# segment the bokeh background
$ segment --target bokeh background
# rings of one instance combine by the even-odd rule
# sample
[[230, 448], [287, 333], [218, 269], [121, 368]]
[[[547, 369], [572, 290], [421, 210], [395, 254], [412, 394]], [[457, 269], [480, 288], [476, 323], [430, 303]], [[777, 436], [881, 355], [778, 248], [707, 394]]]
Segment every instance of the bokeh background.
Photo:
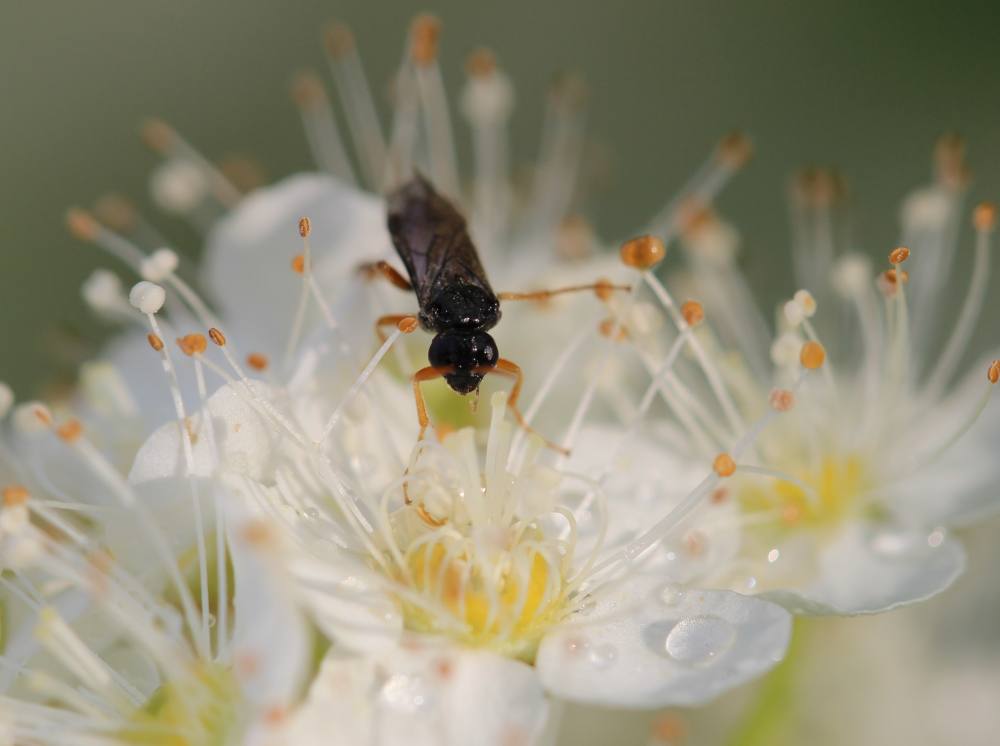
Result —
[[[405, 2], [218, 0], [41, 2], [0, 6], [0, 374], [23, 398], [70, 379], [75, 362], [96, 349], [107, 329], [91, 319], [79, 296], [80, 283], [100, 259], [94, 250], [71, 239], [62, 227], [65, 209], [115, 189], [130, 196], [151, 214], [146, 177], [155, 160], [140, 143], [137, 127], [147, 115], [163, 116], [209, 156], [252, 155], [273, 179], [311, 165], [287, 84], [295, 70], [325, 67], [320, 40], [323, 24], [335, 16], [352, 24], [372, 83], [386, 82], [398, 61], [408, 20], [420, 9], [444, 18], [443, 66], [453, 90], [461, 81], [462, 60], [478, 44], [492, 47], [516, 84], [518, 103], [512, 133], [515, 156], [528, 160], [537, 146], [546, 86], [557, 71], [578, 70], [591, 86], [589, 127], [602, 185], [587, 210], [603, 236], [617, 239], [643, 224], [688, 177], [723, 133], [737, 126], [753, 135], [757, 157], [724, 194], [720, 206], [743, 232], [745, 268], [767, 302], [791, 292], [785, 205], [789, 175], [805, 164], [836, 165], [850, 184], [855, 237], [862, 248], [880, 256], [894, 244], [901, 195], [928, 178], [933, 138], [943, 130], [958, 130], [968, 139], [975, 198], [1000, 198], [1000, 59], [996, 46], [1000, 15], [995, 3], [649, 1], [627, 2], [509, 0], [490, 4], [453, 0], [416, 5]], [[746, 688], [705, 710], [662, 716], [567, 710], [565, 743], [646, 744], [655, 730], [666, 744], [995, 744], [1000, 732], [1000, 524], [992, 522], [970, 532], [970, 571], [952, 592], [923, 606], [868, 619], [814, 621], [799, 625], [791, 661], [762, 683]], [[181, 223], [158, 217], [158, 224], [184, 254], [198, 255], [198, 237]], [[980, 328], [983, 340], [1000, 336], [994, 300]]]

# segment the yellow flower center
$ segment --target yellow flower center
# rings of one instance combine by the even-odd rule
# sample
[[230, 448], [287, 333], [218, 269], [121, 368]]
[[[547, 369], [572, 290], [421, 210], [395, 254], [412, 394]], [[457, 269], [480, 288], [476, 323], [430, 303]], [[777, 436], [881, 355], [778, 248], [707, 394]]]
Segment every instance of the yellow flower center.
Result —
[[132, 717], [130, 723], [117, 735], [123, 742], [148, 746], [224, 746], [232, 741], [233, 730], [236, 725], [240, 698], [237, 683], [230, 669], [216, 664], [199, 664], [188, 679], [163, 684]]
[[752, 512], [765, 511], [774, 513], [780, 522], [789, 526], [806, 526], [821, 528], [838, 523], [848, 515], [861, 509], [858, 498], [871, 486], [865, 461], [856, 455], [841, 456], [826, 456], [816, 469], [787, 469], [787, 473], [796, 478], [798, 482], [779, 480], [768, 483], [755, 480], [742, 486], [738, 494], [740, 503], [745, 510]]
[[534, 660], [538, 644], [546, 629], [563, 614], [565, 581], [557, 560], [547, 552], [505, 552], [492, 562], [470, 561], [468, 552], [459, 544], [442, 540], [421, 545], [406, 554], [410, 587], [430, 602], [426, 605], [403, 598], [405, 626], [416, 631], [448, 634], [469, 645], [487, 647], [506, 655], [530, 662]]

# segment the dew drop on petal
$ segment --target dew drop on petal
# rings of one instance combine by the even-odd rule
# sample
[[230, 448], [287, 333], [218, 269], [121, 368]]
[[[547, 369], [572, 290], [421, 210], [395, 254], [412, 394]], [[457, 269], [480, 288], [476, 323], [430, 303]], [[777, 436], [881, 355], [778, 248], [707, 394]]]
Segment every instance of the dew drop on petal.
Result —
[[709, 663], [728, 650], [735, 641], [736, 631], [732, 624], [721, 618], [709, 615], [698, 615], [679, 621], [671, 630], [665, 640], [664, 647], [668, 655], [679, 662], [691, 665], [696, 665]]
[[767, 559], [769, 563], [773, 563], [777, 562], [781, 555], [780, 550], [776, 548], [772, 548], [767, 555]]
[[564, 642], [564, 649], [567, 654], [573, 656], [580, 654], [589, 648], [589, 643], [585, 638], [577, 637], [569, 637]]
[[679, 586], [672, 584], [667, 584], [660, 592], [660, 600], [665, 606], [672, 607], [678, 605], [684, 599], [685, 593]]
[[919, 550], [919, 545], [911, 533], [886, 529], [876, 533], [871, 541], [871, 548], [877, 554], [887, 558], [898, 558], [910, 555]]
[[943, 543], [945, 536], [944, 532], [940, 529], [936, 529], [930, 533], [927, 538], [927, 544], [932, 548], [937, 548]]
[[307, 518], [314, 520], [318, 520], [320, 517], [320, 513], [318, 509], [314, 507], [308, 507], [304, 512]]
[[599, 669], [604, 669], [610, 667], [614, 662], [617, 657], [617, 651], [615, 647], [606, 644], [594, 647], [588, 653], [588, 661], [594, 666]]
[[391, 708], [404, 713], [413, 714], [429, 709], [433, 704], [433, 699], [430, 692], [420, 677], [397, 674], [390, 677], [381, 689], [380, 698], [383, 703]]

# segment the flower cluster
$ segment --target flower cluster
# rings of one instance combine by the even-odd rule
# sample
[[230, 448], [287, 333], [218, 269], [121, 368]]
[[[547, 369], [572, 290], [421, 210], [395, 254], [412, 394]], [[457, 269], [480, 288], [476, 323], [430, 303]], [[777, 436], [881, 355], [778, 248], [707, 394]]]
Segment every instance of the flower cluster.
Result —
[[[793, 613], [867, 613], [926, 598], [948, 586], [963, 569], [963, 552], [946, 528], [993, 507], [992, 418], [968, 437], [1000, 375], [1000, 361], [973, 364], [968, 380], [957, 381], [983, 301], [996, 209], [976, 207], [973, 278], [949, 329], [947, 271], [961, 242], [967, 174], [961, 142], [945, 137], [937, 147], [935, 183], [906, 199], [904, 238], [878, 274], [843, 232], [842, 185], [833, 174], [810, 170], [794, 185], [795, 264], [802, 286], [780, 309], [773, 335], [737, 267], [737, 233], [712, 207], [716, 194], [751, 155], [746, 136], [730, 134], [642, 235], [606, 252], [581, 215], [584, 91], [572, 78], [554, 84], [532, 180], [515, 188], [507, 164], [506, 127], [514, 105], [513, 86], [488, 51], [471, 54], [460, 108], [471, 128], [475, 169], [460, 177], [437, 49], [440, 25], [423, 15], [414, 21], [393, 89], [394, 117], [383, 130], [351, 32], [335, 24], [326, 41], [351, 149], [318, 75], [301, 75], [292, 88], [319, 171], [244, 191], [246, 171], [216, 167], [163, 121], [150, 122], [143, 134], [164, 159], [150, 180], [156, 203], [206, 232], [198, 283], [146, 219], [120, 197], [68, 214], [72, 234], [105, 250], [141, 278], [127, 293], [117, 274], [99, 269], [82, 288], [89, 306], [123, 328], [100, 361], [84, 369], [76, 398], [51, 407], [0, 391], [2, 433], [0, 742], [24, 744], [542, 744], [554, 739], [562, 700], [641, 709], [702, 703], [769, 670], [785, 654]], [[419, 173], [463, 213], [491, 282], [508, 289], [496, 341], [514, 365], [484, 379], [487, 407], [414, 377], [429, 341], [417, 331], [417, 298], [380, 281], [394, 263], [385, 196]], [[684, 267], [670, 276], [660, 272], [669, 245], [683, 246]]]

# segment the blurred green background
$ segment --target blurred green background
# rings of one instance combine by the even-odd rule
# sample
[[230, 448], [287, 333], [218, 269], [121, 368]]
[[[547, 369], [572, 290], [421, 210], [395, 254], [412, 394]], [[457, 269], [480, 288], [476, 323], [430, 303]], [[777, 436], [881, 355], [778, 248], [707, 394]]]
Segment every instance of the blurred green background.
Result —
[[[310, 166], [305, 140], [286, 90], [295, 70], [324, 67], [321, 26], [335, 16], [352, 24], [372, 83], [386, 82], [399, 59], [408, 21], [417, 10], [432, 10], [444, 19], [443, 67], [452, 90], [461, 82], [463, 58], [478, 44], [492, 47], [518, 87], [512, 146], [522, 160], [536, 152], [545, 89], [554, 72], [577, 69], [590, 84], [590, 134], [608, 156], [609, 180], [589, 214], [605, 237], [621, 237], [642, 225], [698, 165], [722, 134], [737, 126], [754, 136], [757, 157], [724, 194], [720, 205], [744, 234], [745, 267], [767, 301], [790, 292], [785, 201], [788, 176], [804, 164], [837, 165], [851, 184], [855, 234], [864, 248], [881, 256], [895, 241], [899, 200], [907, 190], [928, 180], [932, 140], [943, 130], [957, 129], [968, 138], [976, 198], [1000, 198], [1000, 54], [996, 49], [1000, 14], [995, 3], [809, 2], [602, 2], [404, 3], [238, 0], [147, 2], [132, 0], [8, 3], [0, 8], [0, 293], [5, 311], [0, 329], [0, 375], [23, 397], [70, 373], [77, 358], [96, 348], [104, 328], [92, 320], [79, 297], [79, 284], [104, 257], [65, 235], [63, 211], [114, 190], [133, 196], [148, 213], [147, 173], [156, 160], [138, 141], [138, 125], [147, 115], [162, 115], [212, 159], [232, 154], [252, 155], [275, 178]], [[970, 574], [957, 591], [921, 608], [875, 619], [812, 623], [802, 634], [803, 655], [796, 676], [737, 694], [712, 710], [687, 717], [688, 743], [979, 743], [968, 738], [945, 740], [937, 721], [954, 724], [985, 716], [962, 706], [974, 695], [954, 697], [941, 713], [915, 696], [900, 704], [894, 685], [866, 685], [876, 668], [907, 672], [956, 628], [976, 660], [995, 660], [999, 633], [993, 525], [977, 531]], [[569, 711], [570, 742], [644, 743], [651, 718]], [[792, 715], [752, 735], [763, 692]], [[158, 222], [183, 253], [198, 254], [197, 238], [180, 224], [165, 218]], [[825, 724], [807, 713], [821, 705], [840, 716]], [[886, 720], [885, 740], [868, 740], [879, 717]], [[983, 331], [996, 335], [994, 302]], [[996, 707], [984, 732], [1000, 733]], [[941, 662], [909, 675], [929, 677]], [[987, 690], [1000, 702], [1000, 683]], [[960, 692], [984, 691], [982, 681]]]

